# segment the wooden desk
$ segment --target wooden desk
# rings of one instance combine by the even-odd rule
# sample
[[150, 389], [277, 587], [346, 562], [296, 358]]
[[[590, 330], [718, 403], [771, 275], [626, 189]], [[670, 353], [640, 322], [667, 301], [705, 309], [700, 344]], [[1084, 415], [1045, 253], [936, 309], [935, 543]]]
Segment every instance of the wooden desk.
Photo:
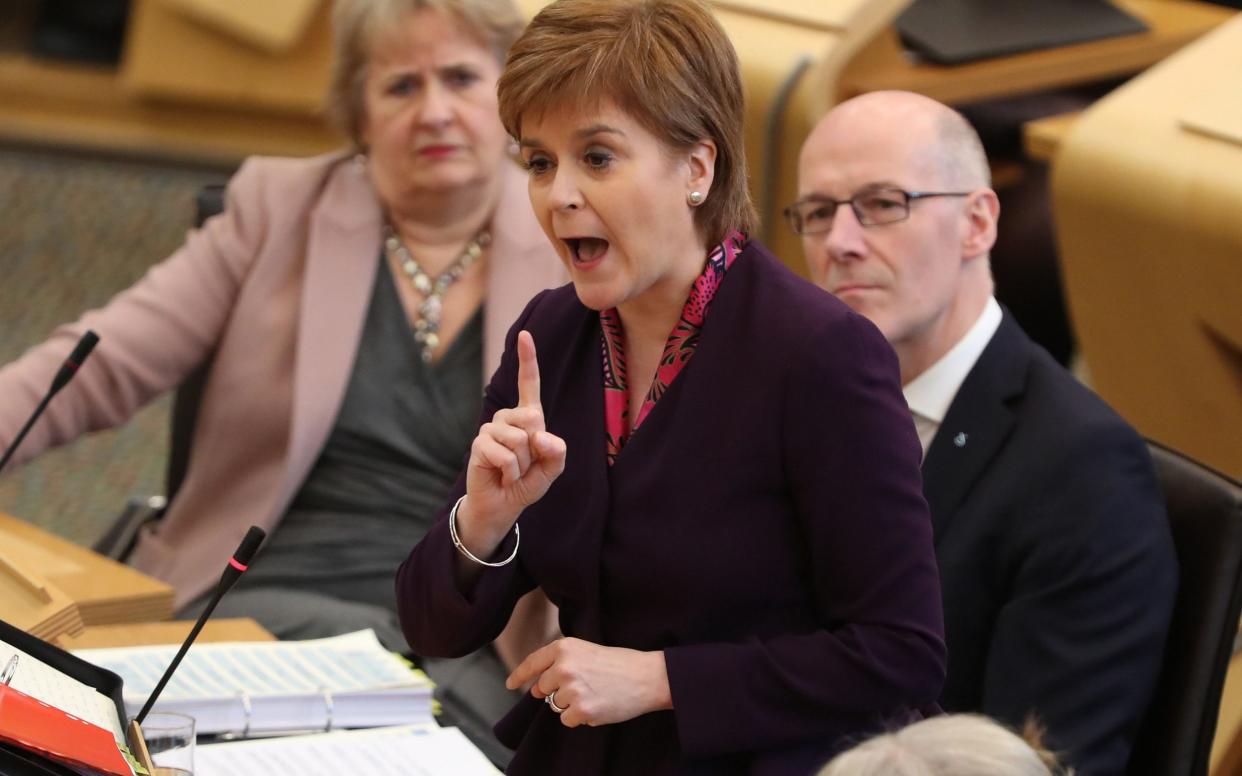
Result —
[[170, 586], [126, 566], [115, 562], [19, 519], [0, 513], [0, 543], [27, 567], [37, 572], [67, 595], [77, 606], [85, 625], [99, 625], [164, 619], [172, 615], [173, 592]]
[[118, 72], [105, 68], [44, 62], [19, 54], [0, 54], [0, 140], [122, 154], [138, 157], [187, 161], [231, 168], [250, 154], [308, 156], [343, 145], [341, 137], [315, 116], [143, 101], [126, 90]]
[[[1235, 18], [1116, 90], [1085, 111], [1061, 145], [1053, 165], [1052, 192], [1064, 287], [1079, 347], [1089, 369], [1093, 388], [1139, 431], [1233, 477], [1242, 478], [1242, 313], [1238, 291], [1242, 286], [1242, 223], [1237, 216], [1237, 204], [1242, 198], [1242, 112], [1238, 111], [1236, 76], [1242, 66], [1242, 15]], [[1235, 127], [1235, 141], [1213, 136], [1195, 128], [1216, 122]]]
[[1027, 93], [1133, 74], [1157, 62], [1231, 18], [1236, 12], [1226, 8], [1190, 0], [1116, 0], [1118, 5], [1149, 24], [1149, 33], [1117, 37], [953, 66], [916, 62], [903, 51], [894, 29], [889, 28], [858, 55], [840, 79], [838, 94], [844, 98], [871, 91], [898, 89], [918, 92], [947, 103], [960, 104], [1003, 96]]
[[1076, 111], [1030, 121], [1023, 125], [1023, 145], [1025, 154], [1032, 159], [1045, 162], [1051, 161], [1068, 133], [1082, 114]]
[[[57, 640], [58, 645], [66, 650], [172, 644], [180, 644], [188, 634], [193, 624], [192, 620], [155, 622], [88, 627], [78, 636], [65, 636]], [[207, 621], [196, 642], [260, 641], [275, 641], [275, 637], [251, 618], [227, 618]]]

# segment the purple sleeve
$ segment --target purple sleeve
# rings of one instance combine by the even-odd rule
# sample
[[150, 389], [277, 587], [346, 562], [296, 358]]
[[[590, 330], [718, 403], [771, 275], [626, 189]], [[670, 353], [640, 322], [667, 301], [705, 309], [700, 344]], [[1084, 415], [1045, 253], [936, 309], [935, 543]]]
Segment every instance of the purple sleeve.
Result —
[[823, 347], [799, 357], [788, 373], [784, 407], [773, 409], [783, 430], [783, 466], [792, 507], [807, 546], [821, 629], [737, 643], [681, 646], [664, 651], [682, 751], [692, 756], [764, 750], [870, 728], [935, 703], [943, 684], [946, 662], [939, 582], [929, 514], [922, 492], [920, 447], [901, 391], [895, 356], [878, 331], [867, 321], [851, 313], [846, 324], [813, 337]]

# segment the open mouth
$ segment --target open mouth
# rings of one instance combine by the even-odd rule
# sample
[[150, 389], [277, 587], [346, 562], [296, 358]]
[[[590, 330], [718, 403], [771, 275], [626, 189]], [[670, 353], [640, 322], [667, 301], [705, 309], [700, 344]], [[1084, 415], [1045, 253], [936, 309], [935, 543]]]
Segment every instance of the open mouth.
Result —
[[600, 259], [607, 252], [609, 245], [608, 241], [600, 238], [588, 237], [568, 238], [563, 240], [570, 250], [575, 264], [588, 265]]

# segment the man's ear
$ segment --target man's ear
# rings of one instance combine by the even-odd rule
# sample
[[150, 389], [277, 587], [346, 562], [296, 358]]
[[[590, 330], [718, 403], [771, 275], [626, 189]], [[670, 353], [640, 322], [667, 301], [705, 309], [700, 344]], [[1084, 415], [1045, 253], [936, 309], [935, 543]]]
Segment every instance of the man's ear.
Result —
[[687, 184], [686, 195], [696, 191], [702, 194], [704, 199], [709, 198], [714, 178], [717, 147], [714, 141], [710, 139], [703, 139], [694, 144], [688, 151], [686, 156]]
[[996, 240], [1000, 205], [996, 194], [991, 188], [982, 188], [971, 193], [967, 198], [962, 242], [963, 256], [968, 260], [987, 255], [991, 250]]

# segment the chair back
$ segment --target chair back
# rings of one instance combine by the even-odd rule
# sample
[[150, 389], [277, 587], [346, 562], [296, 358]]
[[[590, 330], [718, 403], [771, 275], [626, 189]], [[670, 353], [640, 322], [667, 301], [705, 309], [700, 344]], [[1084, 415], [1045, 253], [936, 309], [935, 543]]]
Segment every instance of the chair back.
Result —
[[1179, 585], [1161, 671], [1151, 704], [1140, 727], [1127, 772], [1128, 776], [1206, 776], [1226, 672], [1230, 662], [1242, 604], [1242, 484], [1157, 443], [1149, 441], [1149, 448], [1164, 495], [1179, 566]]
[[[202, 396], [213, 359], [209, 358], [189, 376], [179, 387], [174, 396], [171, 414], [169, 451], [165, 477], [165, 499], [170, 504], [183, 481], [189, 465], [190, 448]], [[206, 184], [197, 194], [195, 200], [195, 228], [201, 228], [208, 218], [223, 212], [225, 203], [225, 184]]]

